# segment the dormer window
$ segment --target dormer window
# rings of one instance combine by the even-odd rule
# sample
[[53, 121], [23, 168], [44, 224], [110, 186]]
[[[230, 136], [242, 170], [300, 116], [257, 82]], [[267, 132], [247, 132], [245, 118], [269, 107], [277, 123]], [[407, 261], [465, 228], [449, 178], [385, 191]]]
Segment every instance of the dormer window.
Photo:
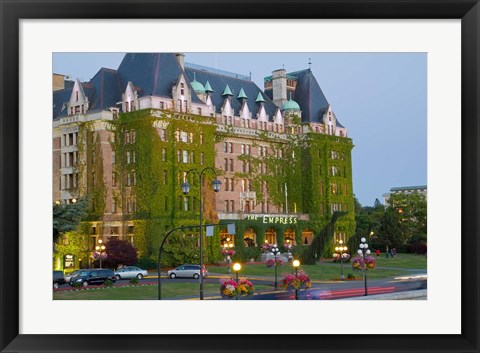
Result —
[[76, 100], [78, 103], [78, 91], [74, 92], [76, 93]]
[[180, 86], [181, 90], [180, 91], [181, 95], [184, 95], [184, 83], [181, 83]]

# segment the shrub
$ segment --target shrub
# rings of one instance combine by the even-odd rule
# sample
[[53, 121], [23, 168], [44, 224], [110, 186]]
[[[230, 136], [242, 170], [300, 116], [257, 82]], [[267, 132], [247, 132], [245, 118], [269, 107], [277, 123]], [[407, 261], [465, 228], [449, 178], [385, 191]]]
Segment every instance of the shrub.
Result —
[[105, 281], [104, 284], [105, 287], [111, 287], [113, 286], [113, 282], [112, 281], [108, 279], [108, 280]]
[[347, 279], [352, 280], [356, 279], [355, 278], [355, 277], [352, 273], [348, 273], [347, 275]]
[[130, 279], [129, 283], [133, 285], [137, 285], [139, 282], [139, 280], [135, 277], [131, 279]]
[[261, 249], [257, 247], [237, 247], [235, 248], [236, 252], [234, 256], [233, 255], [233, 260], [235, 261], [244, 262], [248, 262], [252, 257], [255, 261], [259, 259], [261, 255]]
[[154, 259], [147, 257], [140, 257], [135, 265], [135, 266], [140, 267], [140, 268], [149, 270], [156, 269], [158, 265], [157, 260], [156, 258], [154, 261]]
[[80, 282], [74, 282], [72, 285], [73, 288], [78, 288], [82, 287], [82, 283]]

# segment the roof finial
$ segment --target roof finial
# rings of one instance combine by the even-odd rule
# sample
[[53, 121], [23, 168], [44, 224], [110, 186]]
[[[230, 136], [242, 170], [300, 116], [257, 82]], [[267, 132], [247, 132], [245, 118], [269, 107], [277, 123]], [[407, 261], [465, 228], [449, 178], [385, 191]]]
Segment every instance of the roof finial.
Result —
[[311, 66], [312, 62], [311, 64], [311, 58], [309, 58], [309, 63], [308, 61], [309, 69], [310, 70], [311, 70]]
[[251, 82], [252, 77], [252, 73], [250, 70], [249, 74], [249, 78]]
[[193, 74], [194, 72], [194, 81], [196, 81], [196, 73], [194, 70]]
[[285, 65], [283, 63], [282, 65], [282, 69], [284, 70], [285, 69]]
[[290, 90], [289, 94], [290, 92], [290, 96], [289, 99], [292, 100], [292, 93]]

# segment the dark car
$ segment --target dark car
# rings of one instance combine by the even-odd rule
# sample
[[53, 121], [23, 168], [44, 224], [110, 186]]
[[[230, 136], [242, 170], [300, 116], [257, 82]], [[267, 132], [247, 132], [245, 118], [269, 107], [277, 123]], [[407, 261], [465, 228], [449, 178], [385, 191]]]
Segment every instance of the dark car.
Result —
[[79, 270], [75, 275], [75, 276], [70, 278], [69, 284], [73, 287], [75, 283], [78, 283], [85, 287], [92, 284], [103, 284], [107, 279], [115, 283], [116, 279], [113, 271], [109, 269], [88, 269], [86, 270]]
[[65, 280], [63, 271], [53, 271], [53, 288], [55, 289], [59, 288], [59, 286], [66, 283], [66, 280]]

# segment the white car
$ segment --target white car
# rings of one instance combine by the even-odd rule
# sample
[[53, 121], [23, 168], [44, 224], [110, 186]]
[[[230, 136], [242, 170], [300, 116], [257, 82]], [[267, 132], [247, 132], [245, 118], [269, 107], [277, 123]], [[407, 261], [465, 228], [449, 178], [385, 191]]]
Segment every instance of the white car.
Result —
[[121, 268], [114, 272], [117, 280], [126, 279], [130, 279], [134, 278], [141, 279], [147, 276], [148, 276], [148, 272], [145, 270], [140, 269], [139, 267], [133, 266], [125, 266]]
[[[193, 265], [185, 264], [176, 268], [169, 271], [168, 271], [167, 275], [172, 279], [179, 277], [190, 278], [198, 279], [200, 276], [200, 271], [201, 267], [198, 265]], [[203, 267], [203, 276], [204, 278], [208, 277], [208, 272], [204, 265]]]

